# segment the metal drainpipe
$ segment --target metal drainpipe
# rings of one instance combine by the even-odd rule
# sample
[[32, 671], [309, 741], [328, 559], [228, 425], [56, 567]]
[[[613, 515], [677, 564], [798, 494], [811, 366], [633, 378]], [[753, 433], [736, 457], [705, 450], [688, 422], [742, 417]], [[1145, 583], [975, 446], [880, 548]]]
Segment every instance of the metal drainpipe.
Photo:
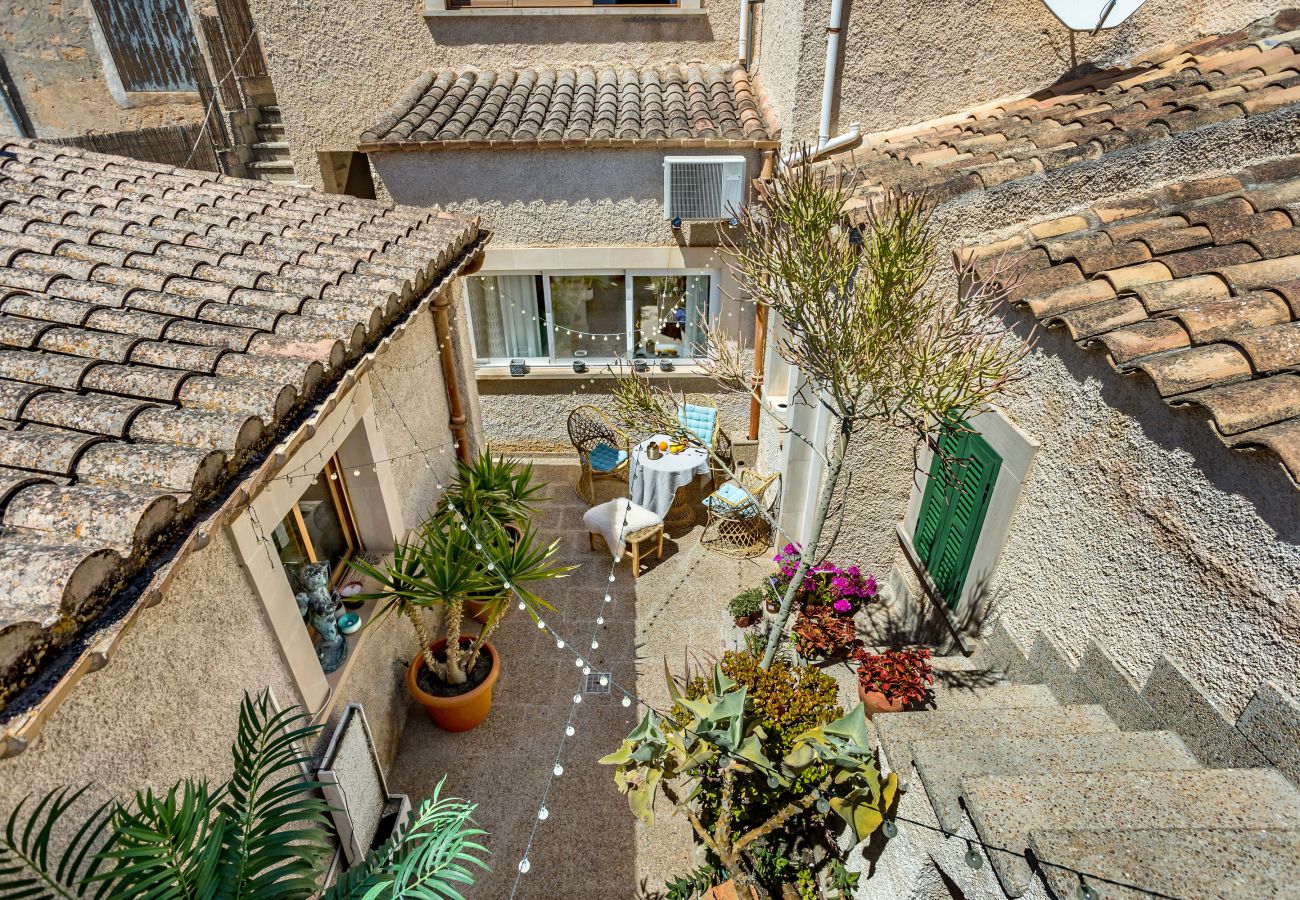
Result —
[[837, 88], [837, 75], [843, 14], [843, 0], [832, 0], [829, 19], [826, 31], [827, 37], [824, 78], [817, 149], [821, 151], [830, 140], [832, 110]]
[[738, 58], [742, 67], [748, 69], [750, 63], [752, 27], [752, 20], [753, 16], [752, 7], [755, 0], [740, 0], [740, 24], [739, 35]]
[[[450, 314], [453, 290], [451, 285], [434, 298], [431, 307], [435, 330], [435, 339], [440, 356], [449, 414], [449, 424], [455, 441], [457, 458], [466, 463], [470, 461], [467, 421], [461, 396], [451, 337]], [[461, 274], [471, 274], [481, 268], [482, 254], [478, 260]]]

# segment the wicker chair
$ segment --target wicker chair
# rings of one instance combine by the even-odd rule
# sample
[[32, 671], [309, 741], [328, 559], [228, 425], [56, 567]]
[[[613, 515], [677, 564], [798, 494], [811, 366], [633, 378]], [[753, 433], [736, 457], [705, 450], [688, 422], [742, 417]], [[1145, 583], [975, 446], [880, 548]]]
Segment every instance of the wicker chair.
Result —
[[729, 481], [703, 501], [709, 514], [700, 543], [715, 552], [735, 558], [751, 558], [765, 553], [772, 543], [772, 527], [757, 507], [755, 501], [765, 507], [769, 516], [775, 518], [779, 499], [780, 475], [766, 476], [752, 469], [741, 471], [739, 487], [734, 481]]
[[[687, 394], [678, 413], [679, 422], [693, 433], [704, 445], [712, 450], [725, 464], [727, 468], [735, 468], [732, 453], [732, 441], [720, 424], [717, 403], [711, 396], [702, 394]], [[712, 487], [716, 489], [719, 483], [728, 479], [730, 474], [710, 455], [710, 463]]]
[[626, 482], [628, 478], [630, 443], [629, 438], [613, 424], [605, 413], [592, 405], [581, 405], [574, 409], [568, 417], [568, 431], [571, 442], [578, 452], [581, 469], [576, 487], [577, 494], [590, 506], [595, 500], [595, 480], [600, 479], [615, 479]]

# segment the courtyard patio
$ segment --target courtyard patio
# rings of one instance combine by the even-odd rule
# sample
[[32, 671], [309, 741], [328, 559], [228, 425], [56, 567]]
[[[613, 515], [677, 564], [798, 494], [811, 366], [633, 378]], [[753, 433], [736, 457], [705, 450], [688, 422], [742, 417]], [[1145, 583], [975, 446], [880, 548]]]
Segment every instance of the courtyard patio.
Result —
[[[457, 735], [439, 729], [413, 704], [389, 779], [394, 788], [415, 797], [427, 796], [445, 775], [447, 792], [477, 801], [492, 872], [479, 878], [468, 897], [587, 898], [653, 896], [664, 880], [692, 869], [689, 827], [666, 803], [652, 830], [638, 825], [615, 787], [612, 770], [596, 761], [617, 747], [645, 711], [634, 704], [623, 707], [621, 685], [660, 710], [669, 705], [663, 674], [664, 660], [678, 674], [687, 655], [718, 656], [723, 651], [727, 601], [745, 587], [759, 585], [773, 571], [769, 554], [736, 561], [700, 546], [705, 514], [690, 528], [666, 529], [663, 558], [644, 557], [640, 577], [633, 580], [627, 556], [615, 568], [616, 580], [609, 584], [610, 555], [600, 544], [592, 551], [582, 517], [588, 506], [573, 491], [579, 468], [566, 460], [542, 460], [535, 465], [537, 481], [549, 485], [535, 521], [542, 540], [560, 539], [558, 561], [581, 568], [539, 592], [556, 607], [541, 631], [528, 615], [512, 610], [492, 638], [503, 662], [490, 717], [475, 730]], [[610, 672], [612, 685], [608, 694], [584, 692], [588, 680], [574, 663], [571, 642], [593, 663], [593, 673]], [[597, 482], [597, 503], [617, 496], [624, 483]], [[529, 872], [521, 875], [517, 864], [527, 855]], [[538, 820], [544, 797], [547, 819]], [[566, 642], [564, 650], [556, 647], [556, 634]], [[563, 775], [552, 774], [558, 759]]]

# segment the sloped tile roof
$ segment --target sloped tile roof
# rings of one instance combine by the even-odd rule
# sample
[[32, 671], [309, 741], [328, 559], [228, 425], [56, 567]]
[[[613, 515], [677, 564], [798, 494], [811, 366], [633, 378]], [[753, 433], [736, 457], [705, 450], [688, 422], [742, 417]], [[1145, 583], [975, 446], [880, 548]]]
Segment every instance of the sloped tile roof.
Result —
[[1300, 30], [1300, 12], [1289, 9], [1240, 31], [1142, 55], [1127, 67], [1108, 69], [1013, 100], [990, 103], [952, 116], [870, 137], [868, 149], [855, 151], [856, 191], [863, 200], [887, 189], [928, 194], [934, 203], [1097, 158], [1112, 152], [1234, 119], [1300, 105]]
[[1171, 184], [1142, 196], [1096, 205], [1080, 213], [1033, 225], [1008, 239], [968, 250], [980, 272], [994, 259], [1013, 260], [1020, 277], [1010, 300], [1029, 309], [1045, 327], [1065, 327], [1080, 346], [1102, 348], [1119, 372], [1144, 372], [1168, 404], [1203, 407], [1219, 437], [1232, 448], [1269, 448], [1300, 488], [1300, 226], [1300, 155], [1235, 173]]
[[325, 384], [333, 384], [399, 314], [413, 307], [480, 239], [476, 220], [28, 142], [0, 143], [0, 677], [0, 705], [38, 671], [43, 658], [87, 628], [117, 589], [148, 565], [152, 554], [187, 531], [205, 502], [229, 490], [243, 464], [278, 438]]
[[776, 146], [776, 134], [760, 92], [741, 65], [675, 65], [659, 68], [604, 68], [580, 67], [550, 69], [448, 70], [426, 73], [409, 88], [374, 126], [361, 133], [360, 148], [368, 150], [503, 146], [631, 146], [647, 143], [682, 146]]

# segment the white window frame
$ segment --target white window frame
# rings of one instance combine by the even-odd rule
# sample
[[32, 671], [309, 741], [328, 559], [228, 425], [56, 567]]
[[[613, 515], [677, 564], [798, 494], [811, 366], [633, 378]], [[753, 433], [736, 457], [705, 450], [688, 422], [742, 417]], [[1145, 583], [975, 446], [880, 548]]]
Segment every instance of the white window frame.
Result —
[[[631, 359], [634, 351], [633, 290], [634, 279], [638, 277], [707, 275], [710, 279], [707, 313], [710, 322], [716, 323], [721, 311], [721, 269], [705, 267], [677, 268], [605, 268], [583, 267], [530, 271], [508, 270], [484, 270], [471, 277], [520, 276], [541, 276], [543, 292], [543, 308], [546, 320], [547, 356], [522, 358], [530, 367], [557, 370], [571, 370], [573, 362], [579, 360], [592, 366], [603, 366]], [[626, 330], [623, 350], [626, 356], [591, 356], [560, 360], [555, 357], [555, 327], [551, 296], [550, 277], [579, 276], [622, 276], [625, 280], [625, 312]], [[473, 347], [475, 369], [504, 366], [521, 357], [480, 357], [475, 341], [473, 313], [469, 298], [469, 287], [467, 279], [462, 289], [469, 333]], [[693, 363], [701, 357], [689, 356], [679, 358], [682, 364]]]

